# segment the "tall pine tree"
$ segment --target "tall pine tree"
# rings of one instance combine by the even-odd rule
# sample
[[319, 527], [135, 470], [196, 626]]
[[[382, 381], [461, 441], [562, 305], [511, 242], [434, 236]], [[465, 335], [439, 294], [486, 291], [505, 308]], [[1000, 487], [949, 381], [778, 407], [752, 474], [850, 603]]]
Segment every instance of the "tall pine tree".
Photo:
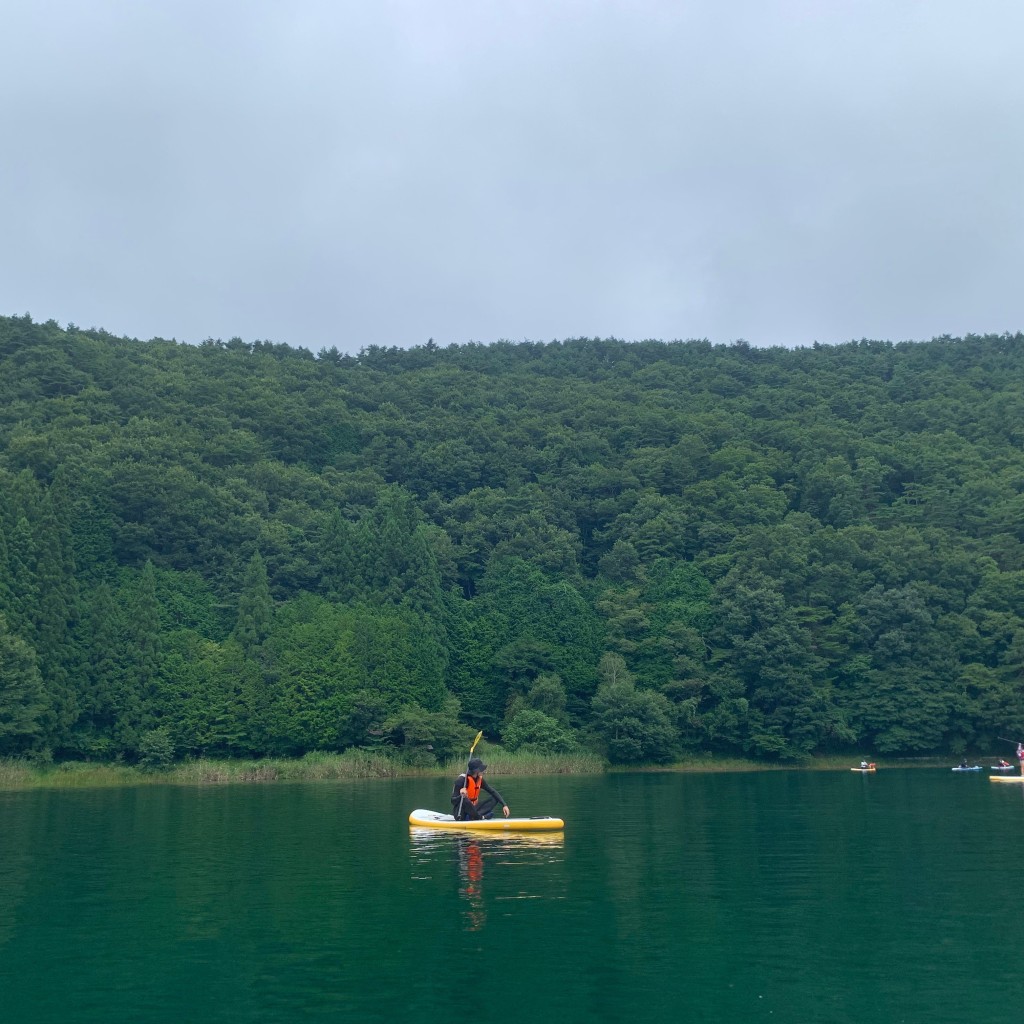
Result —
[[42, 683], [33, 649], [19, 637], [9, 631], [4, 617], [0, 614], [0, 754], [8, 756], [24, 753], [38, 743], [42, 733], [44, 713], [46, 709]]

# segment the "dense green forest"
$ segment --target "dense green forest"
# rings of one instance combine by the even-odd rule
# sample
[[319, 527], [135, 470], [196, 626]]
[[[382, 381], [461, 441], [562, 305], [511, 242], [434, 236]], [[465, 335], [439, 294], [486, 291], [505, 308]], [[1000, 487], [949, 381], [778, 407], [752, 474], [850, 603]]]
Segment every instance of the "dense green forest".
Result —
[[134, 340], [25, 317], [0, 318], [0, 755], [130, 761], [195, 756], [292, 756], [354, 747], [394, 747], [415, 761], [449, 757], [477, 727], [512, 750], [565, 752], [588, 747], [619, 763], [661, 762], [695, 749], [780, 760], [851, 750], [904, 755], [996, 749], [996, 736], [1024, 736], [1024, 335], [944, 338], [922, 343], [863, 342], [799, 349], [586, 339], [559, 342], [363, 350], [358, 357], [262, 342]]

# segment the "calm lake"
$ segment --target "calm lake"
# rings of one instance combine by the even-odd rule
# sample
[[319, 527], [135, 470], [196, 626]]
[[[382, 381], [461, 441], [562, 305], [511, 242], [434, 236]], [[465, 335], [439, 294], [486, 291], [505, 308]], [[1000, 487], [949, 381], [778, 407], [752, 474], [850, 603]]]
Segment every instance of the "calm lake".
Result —
[[1024, 892], [1018, 872], [1024, 850], [1024, 786], [994, 785], [982, 774], [911, 768], [863, 776], [849, 772], [785, 772], [492, 779], [519, 815], [556, 814], [566, 819], [565, 834], [481, 839], [410, 832], [406, 816], [414, 807], [445, 809], [450, 784], [440, 779], [0, 793], [0, 1020], [71, 1024], [331, 1021], [502, 1022], [823, 1022], [956, 1024], [1013, 1019], [1024, 995]]

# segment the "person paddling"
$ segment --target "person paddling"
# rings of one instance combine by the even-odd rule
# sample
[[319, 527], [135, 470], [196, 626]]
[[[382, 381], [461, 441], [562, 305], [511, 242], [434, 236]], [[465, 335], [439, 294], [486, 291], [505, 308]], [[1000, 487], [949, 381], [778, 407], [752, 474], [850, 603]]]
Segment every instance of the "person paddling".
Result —
[[[459, 775], [455, 781], [451, 797], [453, 816], [459, 820], [478, 820], [491, 817], [495, 808], [501, 804], [505, 818], [509, 816], [510, 810], [503, 798], [482, 776], [488, 767], [479, 757], [473, 757], [469, 760], [467, 772]], [[481, 792], [488, 793], [488, 800], [480, 801]]]

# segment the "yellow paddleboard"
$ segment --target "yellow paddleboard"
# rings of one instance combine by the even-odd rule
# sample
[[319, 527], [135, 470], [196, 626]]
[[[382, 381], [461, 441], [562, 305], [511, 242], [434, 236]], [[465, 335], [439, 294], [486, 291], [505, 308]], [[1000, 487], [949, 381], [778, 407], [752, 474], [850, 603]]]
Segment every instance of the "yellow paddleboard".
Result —
[[547, 816], [521, 818], [511, 817], [496, 817], [489, 819], [470, 821], [457, 821], [452, 815], [424, 809], [416, 809], [409, 816], [410, 825], [423, 828], [493, 833], [498, 832], [542, 831], [560, 830], [564, 828], [563, 819]]

